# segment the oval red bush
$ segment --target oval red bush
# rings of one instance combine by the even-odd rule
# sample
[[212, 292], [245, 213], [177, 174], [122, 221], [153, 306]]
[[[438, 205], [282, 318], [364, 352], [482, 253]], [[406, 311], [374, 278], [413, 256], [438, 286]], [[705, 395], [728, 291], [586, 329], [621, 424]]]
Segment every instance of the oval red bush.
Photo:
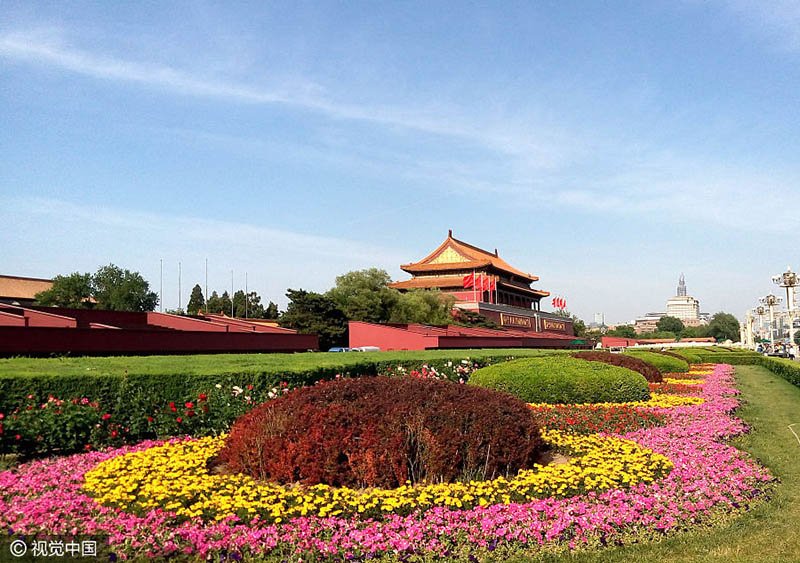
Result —
[[573, 357], [589, 361], [595, 361], [629, 369], [637, 372], [644, 376], [648, 382], [655, 383], [659, 383], [664, 380], [660, 371], [657, 367], [638, 358], [621, 354], [614, 354], [603, 351], [587, 351], [583, 352], [572, 353]]
[[411, 378], [365, 377], [331, 381], [300, 389], [255, 408], [234, 423], [226, 443], [214, 463], [224, 465], [226, 471], [246, 474], [260, 480], [283, 483], [326, 484], [334, 486], [374, 487], [392, 488], [411, 482], [449, 482], [459, 479], [480, 479], [512, 474], [535, 463], [544, 444], [532, 413], [525, 403], [508, 394], [446, 381]]

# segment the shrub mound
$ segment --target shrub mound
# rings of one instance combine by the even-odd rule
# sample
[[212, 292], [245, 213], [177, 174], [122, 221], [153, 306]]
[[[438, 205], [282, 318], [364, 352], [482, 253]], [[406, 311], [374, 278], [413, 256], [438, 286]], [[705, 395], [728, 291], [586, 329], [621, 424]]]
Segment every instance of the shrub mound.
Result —
[[677, 348], [673, 350], [673, 353], [681, 357], [691, 364], [697, 364], [702, 363], [702, 359], [701, 355], [691, 349]]
[[648, 382], [642, 375], [628, 369], [599, 362], [587, 361], [571, 357], [547, 357], [522, 359], [494, 365], [476, 371], [469, 380], [469, 384], [510, 393], [528, 403], [571, 404], [614, 402], [645, 401], [650, 398]]
[[662, 373], [689, 372], [689, 364], [687, 360], [675, 358], [670, 356], [651, 351], [627, 349], [623, 354], [641, 359], [657, 367]]
[[641, 359], [623, 355], [600, 351], [587, 351], [572, 354], [572, 357], [588, 361], [600, 362], [611, 365], [626, 368], [639, 373], [644, 376], [647, 381], [651, 383], [659, 383], [663, 381], [661, 372], [653, 365], [648, 363]]
[[300, 389], [254, 408], [235, 422], [226, 443], [213, 465], [224, 465], [226, 471], [246, 474], [260, 480], [284, 483], [324, 484], [342, 486], [393, 488], [411, 482], [449, 482], [460, 479], [481, 479], [513, 474], [535, 463], [544, 444], [532, 413], [526, 404], [506, 394], [445, 381], [411, 378], [365, 377], [356, 379], [342, 379]]

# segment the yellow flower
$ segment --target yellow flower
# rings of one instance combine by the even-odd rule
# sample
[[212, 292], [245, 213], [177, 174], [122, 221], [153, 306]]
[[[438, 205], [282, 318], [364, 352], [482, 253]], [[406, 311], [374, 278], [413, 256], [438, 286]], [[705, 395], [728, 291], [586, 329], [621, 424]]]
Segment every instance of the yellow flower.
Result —
[[231, 514], [250, 519], [256, 514], [267, 520], [277, 522], [298, 516], [358, 515], [362, 517], [374, 517], [390, 513], [405, 514], [438, 506], [465, 509], [499, 503], [521, 503], [552, 496], [561, 498], [591, 491], [600, 491], [650, 482], [665, 475], [674, 466], [669, 459], [629, 440], [599, 435], [577, 436], [554, 430], [545, 430], [542, 437], [554, 447], [573, 458], [567, 463], [560, 465], [536, 465], [509, 478], [499, 477], [490, 481], [477, 481], [434, 484], [405, 485], [396, 489], [369, 489], [335, 488], [327, 485], [291, 486], [260, 482], [243, 475], [211, 475], [205, 465], [223, 447], [225, 436], [168, 443], [141, 451], [118, 456], [100, 463], [85, 475], [84, 490], [95, 497], [97, 503], [136, 513], [144, 513], [157, 507], [172, 511], [180, 517], [219, 520]]

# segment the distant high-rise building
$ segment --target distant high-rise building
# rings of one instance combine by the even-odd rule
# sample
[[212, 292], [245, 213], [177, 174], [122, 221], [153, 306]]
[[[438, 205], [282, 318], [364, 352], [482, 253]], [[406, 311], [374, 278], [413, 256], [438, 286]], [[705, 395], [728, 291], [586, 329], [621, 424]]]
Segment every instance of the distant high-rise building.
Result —
[[684, 275], [680, 274], [679, 283], [677, 289], [677, 295], [668, 299], [666, 303], [666, 315], [680, 319], [687, 326], [696, 326], [703, 323], [699, 308], [699, 301], [693, 297], [687, 295], [687, 290]]

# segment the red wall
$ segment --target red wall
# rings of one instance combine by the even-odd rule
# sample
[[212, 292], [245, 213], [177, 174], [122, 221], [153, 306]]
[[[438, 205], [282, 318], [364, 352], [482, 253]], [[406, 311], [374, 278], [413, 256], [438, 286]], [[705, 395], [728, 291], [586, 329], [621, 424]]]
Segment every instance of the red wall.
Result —
[[317, 335], [264, 333], [173, 331], [162, 331], [131, 329], [126, 330], [99, 328], [49, 328], [27, 327], [0, 327], [0, 355], [68, 353], [75, 354], [145, 354], [241, 352], [293, 352], [319, 349]]
[[423, 350], [429, 347], [435, 348], [437, 344], [437, 338], [397, 328], [361, 322], [351, 321], [349, 325], [349, 347], [378, 346], [382, 351], [395, 350]]

